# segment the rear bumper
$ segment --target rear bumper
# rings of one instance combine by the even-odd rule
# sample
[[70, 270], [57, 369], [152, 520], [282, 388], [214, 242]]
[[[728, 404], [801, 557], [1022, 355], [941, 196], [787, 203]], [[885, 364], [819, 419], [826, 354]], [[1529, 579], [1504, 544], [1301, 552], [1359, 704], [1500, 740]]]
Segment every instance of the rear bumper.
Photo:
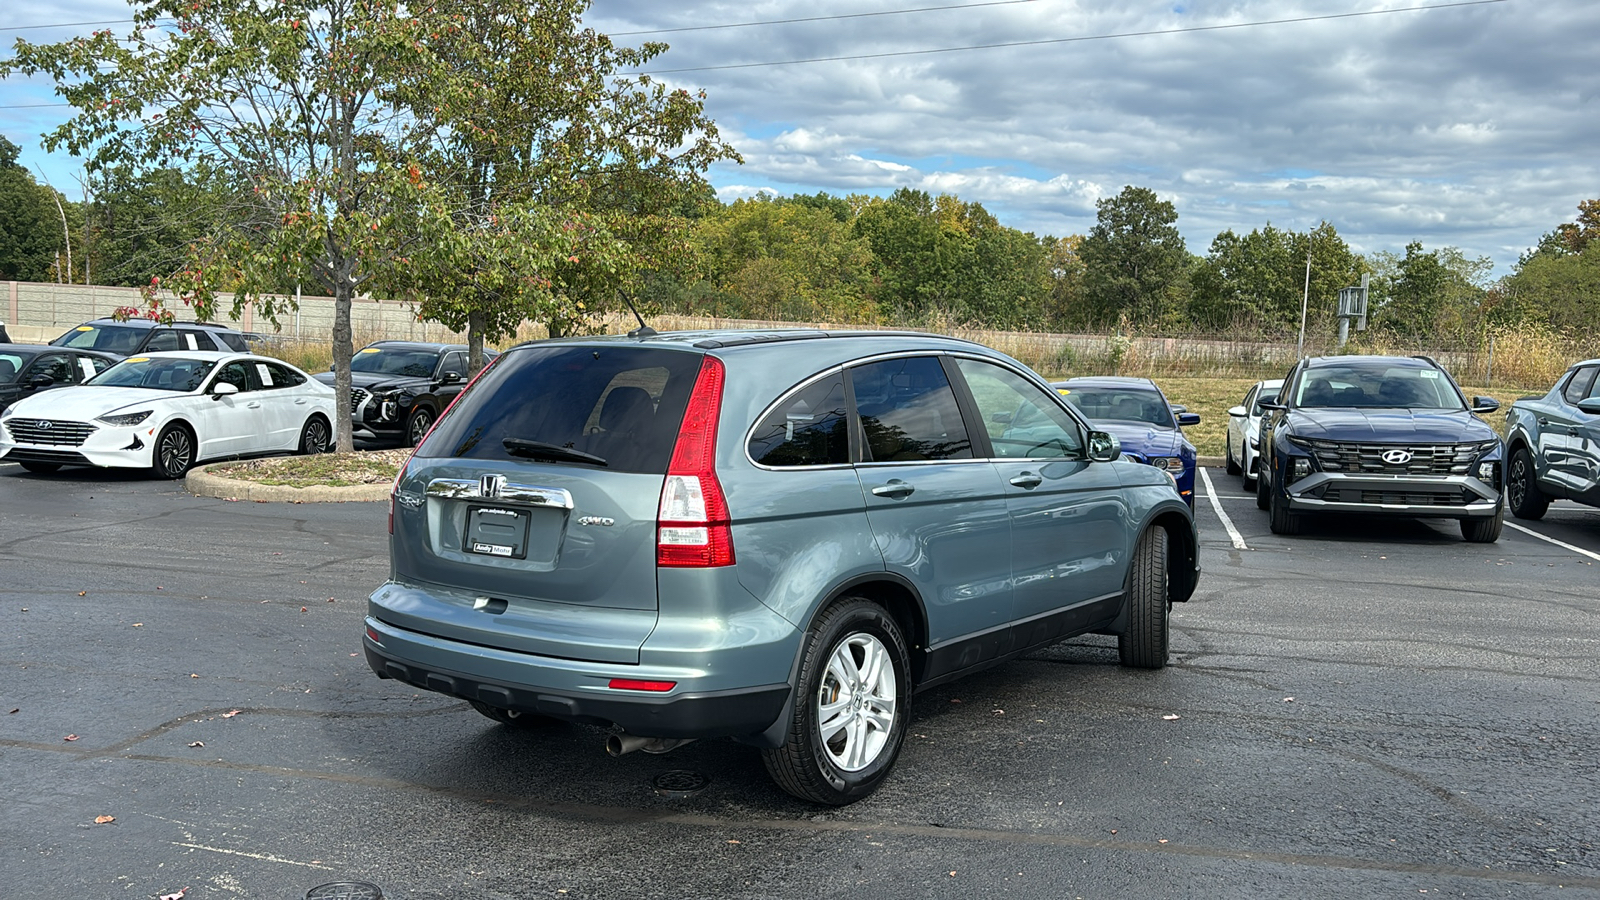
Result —
[[[414, 632], [368, 617], [363, 645], [368, 665], [380, 678], [391, 678], [417, 687], [502, 708], [597, 725], [613, 725], [637, 736], [667, 738], [747, 737], [766, 731], [782, 713], [792, 688], [786, 682], [716, 690], [696, 690], [706, 674], [701, 670], [569, 660], [472, 645]], [[612, 678], [675, 681], [679, 687], [664, 693], [615, 690], [607, 686]]]
[[1462, 475], [1418, 476], [1314, 472], [1287, 487], [1288, 507], [1295, 512], [1332, 512], [1462, 519], [1494, 517], [1501, 510], [1501, 494], [1494, 487], [1474, 477]]

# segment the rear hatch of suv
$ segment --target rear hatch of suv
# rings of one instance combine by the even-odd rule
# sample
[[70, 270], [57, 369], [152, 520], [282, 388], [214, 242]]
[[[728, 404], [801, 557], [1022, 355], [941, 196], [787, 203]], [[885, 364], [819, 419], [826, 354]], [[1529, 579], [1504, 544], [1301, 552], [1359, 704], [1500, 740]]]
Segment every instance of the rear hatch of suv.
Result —
[[655, 626], [657, 611], [657, 517], [666, 475], [705, 357], [698, 352], [617, 342], [531, 344], [505, 353], [478, 380], [420, 446], [396, 486], [392, 543], [393, 585], [374, 600], [377, 618], [408, 630], [482, 646], [576, 660], [637, 663], [640, 647]]

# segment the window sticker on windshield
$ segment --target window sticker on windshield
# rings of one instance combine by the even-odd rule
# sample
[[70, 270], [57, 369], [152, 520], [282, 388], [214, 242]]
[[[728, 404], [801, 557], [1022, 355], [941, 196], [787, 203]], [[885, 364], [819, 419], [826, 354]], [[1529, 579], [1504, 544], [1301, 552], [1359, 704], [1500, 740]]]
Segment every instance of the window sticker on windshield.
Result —
[[149, 357], [141, 357], [137, 358], [133, 358], [126, 360], [126, 362], [133, 363], [143, 363], [149, 361]]
[[1420, 372], [1421, 377], [1427, 379], [1436, 379], [1439, 377], [1439, 373], [1435, 370], [1424, 370]]
[[79, 367], [83, 377], [86, 379], [92, 378], [96, 373], [92, 362], [89, 358], [78, 358]]
[[268, 367], [264, 364], [258, 362], [255, 366], [259, 377], [264, 387], [272, 387], [274, 383]]
[[75, 330], [79, 332], [88, 332], [94, 330], [92, 326], [78, 326]]
[[382, 352], [380, 348], [365, 348], [358, 352], [364, 354], [376, 354]]

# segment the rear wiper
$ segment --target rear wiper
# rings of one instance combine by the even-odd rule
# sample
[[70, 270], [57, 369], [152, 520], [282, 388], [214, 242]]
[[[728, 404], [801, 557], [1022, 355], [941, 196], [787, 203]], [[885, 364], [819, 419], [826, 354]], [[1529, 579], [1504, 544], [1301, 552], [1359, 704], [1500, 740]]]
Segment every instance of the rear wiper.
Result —
[[502, 443], [507, 452], [524, 458], [587, 463], [602, 466], [608, 466], [607, 460], [599, 456], [554, 444], [518, 438], [504, 438]]

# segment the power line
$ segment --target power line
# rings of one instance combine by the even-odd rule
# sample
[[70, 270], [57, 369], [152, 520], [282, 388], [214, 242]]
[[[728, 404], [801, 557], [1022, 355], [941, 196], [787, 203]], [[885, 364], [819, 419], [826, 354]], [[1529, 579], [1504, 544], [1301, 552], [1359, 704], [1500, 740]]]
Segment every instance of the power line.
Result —
[[873, 17], [911, 14], [926, 12], [1000, 6], [1039, 2], [1039, 0], [990, 0], [984, 2], [869, 12], [761, 21], [617, 32], [610, 32], [608, 36], [619, 37], [654, 34], [663, 34], [722, 29], [855, 19]]
[[[10, 26], [0, 27], [0, 32], [78, 27], [102, 25], [123, 24], [134, 22], [134, 19], [120, 19], [118, 20], [109, 20], [86, 22], [29, 25], [23, 26]], [[175, 21], [175, 20], [163, 18], [156, 21]]]
[[1399, 13], [1445, 9], [1502, 3], [1509, 0], [1463, 0], [1456, 2], [1397, 8], [1227, 24], [1104, 34], [916, 50], [890, 51], [879, 53], [691, 67], [620, 73], [624, 75], [654, 75], [796, 65], [823, 62], [852, 61], [1006, 48], [1047, 45], [1215, 31], [1375, 16]]

